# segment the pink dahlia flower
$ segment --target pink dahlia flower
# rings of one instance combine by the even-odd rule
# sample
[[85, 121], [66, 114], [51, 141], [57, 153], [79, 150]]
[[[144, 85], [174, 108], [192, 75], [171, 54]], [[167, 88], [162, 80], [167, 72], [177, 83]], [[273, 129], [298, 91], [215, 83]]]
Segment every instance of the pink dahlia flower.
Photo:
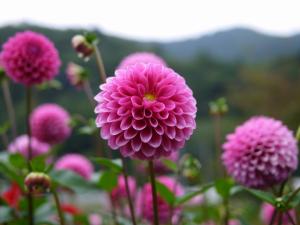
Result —
[[[14, 153], [19, 153], [23, 155], [24, 157], [28, 158], [29, 156], [29, 137], [26, 135], [22, 135], [18, 137], [13, 141], [13, 142], [9, 144], [8, 149], [9, 152]], [[31, 137], [31, 153], [32, 158], [41, 155], [46, 154], [50, 151], [50, 147], [48, 144], [41, 142], [34, 137]]]
[[[270, 224], [270, 223], [272, 219], [273, 213], [275, 213], [275, 209], [271, 204], [265, 203], [262, 205], [261, 212], [261, 218], [264, 224]], [[292, 225], [292, 224], [289, 220], [288, 215], [285, 213], [284, 212], [282, 219], [283, 219], [282, 224], [283, 225]], [[295, 221], [296, 216], [295, 211], [293, 209], [289, 211], [289, 213], [292, 219]], [[277, 217], [274, 224], [277, 224], [278, 222], [278, 214]]]
[[88, 180], [90, 179], [93, 173], [93, 166], [91, 162], [84, 156], [80, 154], [70, 153], [72, 154], [67, 154], [58, 159], [55, 165], [55, 168], [58, 170], [68, 170], [72, 171], [77, 174]]
[[59, 143], [63, 141], [69, 137], [71, 133], [71, 129], [69, 124], [70, 120], [70, 116], [68, 112], [58, 105], [48, 103], [38, 106], [32, 113], [30, 117], [30, 124], [32, 131], [32, 135], [41, 141], [53, 144]]
[[[117, 187], [114, 188], [111, 193], [111, 196], [114, 202], [117, 202], [127, 198], [127, 195], [125, 181], [124, 176], [120, 175], [118, 178], [118, 183]], [[128, 182], [131, 198], [134, 198], [136, 191], [136, 182], [134, 178], [129, 176], [128, 177]]]
[[58, 74], [59, 68], [61, 63], [58, 52], [54, 45], [48, 38], [41, 34], [30, 31], [24, 31], [26, 32], [21, 32], [10, 38], [3, 46], [3, 50], [1, 54], [2, 62], [8, 76], [16, 82], [21, 83], [28, 86], [30, 85], [39, 84], [45, 81], [50, 80], [56, 75]]
[[[153, 209], [152, 200], [152, 190], [151, 185], [152, 184], [149, 183], [145, 184], [140, 194], [138, 202], [138, 206], [142, 217], [150, 222], [154, 221]], [[169, 222], [170, 217], [172, 208], [171, 207], [163, 198], [158, 195], [157, 197], [158, 203], [158, 211], [159, 221], [163, 224]], [[184, 194], [183, 187], [172, 178], [170, 177], [162, 176], [157, 178], [157, 180], [164, 185], [177, 196], [180, 196]], [[173, 212], [173, 216], [172, 221], [176, 220], [180, 214], [181, 210], [178, 206], [177, 208], [175, 208]]]
[[298, 152], [296, 141], [291, 131], [279, 121], [271, 118], [261, 116], [259, 117], [254, 117], [247, 121], [236, 129], [234, 133], [227, 136], [227, 141], [223, 146], [224, 151], [222, 156], [223, 162], [229, 174], [234, 177], [235, 180], [248, 187], [255, 188], [265, 188], [280, 183], [288, 178], [289, 175], [297, 168], [298, 160], [297, 158]]
[[102, 219], [100, 215], [95, 213], [91, 214], [90, 214], [88, 218], [89, 222], [90, 225], [102, 225]]
[[135, 52], [137, 53], [133, 53], [125, 57], [121, 62], [118, 67], [118, 69], [125, 68], [125, 67], [134, 65], [137, 63], [146, 63], [160, 64], [164, 66], [166, 66], [167, 65], [165, 61], [160, 57], [150, 52]]
[[183, 78], [171, 69], [158, 64], [134, 64], [136, 65], [115, 71], [118, 76], [107, 79], [106, 83], [100, 86], [101, 91], [95, 98], [98, 103], [95, 109], [95, 113], [97, 113], [96, 123], [97, 127], [101, 127], [101, 137], [108, 140], [109, 146], [113, 149], [120, 149], [123, 156], [135, 157], [141, 159], [156, 159], [162, 156], [169, 156], [172, 152], [177, 151], [184, 146], [186, 140], [190, 138], [196, 126], [195, 120], [196, 114], [196, 101], [193, 96], [191, 90], [186, 84]]

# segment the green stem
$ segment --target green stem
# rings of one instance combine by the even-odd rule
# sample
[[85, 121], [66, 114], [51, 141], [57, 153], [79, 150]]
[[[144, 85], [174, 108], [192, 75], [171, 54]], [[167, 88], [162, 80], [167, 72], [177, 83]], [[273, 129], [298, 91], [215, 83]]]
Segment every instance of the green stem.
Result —
[[60, 222], [60, 225], [65, 225], [65, 221], [63, 212], [61, 206], [58, 194], [56, 190], [54, 189], [52, 189], [52, 193], [54, 198], [57, 210]]
[[152, 201], [153, 205], [154, 221], [154, 225], [159, 225], [158, 209], [157, 196], [156, 186], [155, 179], [155, 174], [154, 170], [153, 161], [151, 160], [148, 161], [149, 171], [152, 193]]
[[128, 201], [131, 215], [131, 217], [133, 225], [137, 225], [135, 217], [134, 207], [133, 206], [130, 190], [128, 182], [128, 176], [126, 170], [125, 159], [122, 157], [121, 156], [122, 160], [123, 170], [123, 174], [125, 182], [125, 185], [127, 196]]
[[95, 107], [95, 103], [94, 99], [93, 95], [94, 96], [91, 88], [89, 80], [85, 80], [87, 81], [84, 81], [83, 85], [83, 89], [93, 109]]
[[215, 153], [216, 161], [215, 159], [216, 165], [216, 173], [215, 171], [216, 177], [218, 177], [224, 175], [225, 177], [225, 175], [222, 171], [222, 162], [220, 161], [221, 151], [221, 115], [214, 115], [213, 118], [214, 123], [214, 127], [215, 145]]
[[224, 220], [224, 225], [229, 225], [229, 219], [230, 215], [229, 210], [229, 203], [228, 199], [224, 199], [224, 207], [225, 211]]
[[273, 225], [276, 219], [278, 212], [276, 208], [272, 214], [271, 220], [269, 225]]
[[283, 214], [284, 213], [280, 212], [279, 213], [278, 225], [282, 225], [283, 219]]
[[95, 42], [93, 45], [95, 51], [96, 57], [97, 66], [98, 68], [101, 82], [105, 83], [106, 81], [106, 73], [104, 65], [101, 54], [100, 50]]
[[288, 220], [293, 224], [291, 225], [296, 225], [296, 224], [289, 211], [287, 211], [286, 213]]
[[289, 198], [286, 203], [287, 207], [289, 204], [293, 199], [299, 192], [300, 191], [300, 187], [296, 189]]
[[[26, 88], [26, 121], [28, 140], [28, 148], [27, 163], [29, 172], [33, 171], [32, 170], [31, 166], [30, 161], [32, 157], [31, 140], [31, 135], [30, 118], [29, 120], [32, 107], [32, 102], [31, 97], [32, 99], [32, 94], [31, 87], [29, 86], [27, 87]], [[29, 225], [34, 225], [34, 202], [32, 194], [29, 192], [27, 196], [28, 205], [28, 209]]]
[[10, 94], [9, 84], [7, 80], [3, 80], [2, 82], [2, 86], [3, 94], [7, 111], [7, 112], [11, 126], [12, 126], [12, 130], [13, 138], [14, 140], [17, 136], [17, 126], [15, 112], [12, 101], [11, 92]]

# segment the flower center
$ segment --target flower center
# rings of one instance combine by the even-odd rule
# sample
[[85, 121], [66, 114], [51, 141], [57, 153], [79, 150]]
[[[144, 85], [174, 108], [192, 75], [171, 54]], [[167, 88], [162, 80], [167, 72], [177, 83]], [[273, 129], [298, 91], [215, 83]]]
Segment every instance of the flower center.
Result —
[[144, 97], [148, 100], [150, 101], [154, 101], [156, 98], [154, 97], [156, 96], [150, 93], [146, 93]]

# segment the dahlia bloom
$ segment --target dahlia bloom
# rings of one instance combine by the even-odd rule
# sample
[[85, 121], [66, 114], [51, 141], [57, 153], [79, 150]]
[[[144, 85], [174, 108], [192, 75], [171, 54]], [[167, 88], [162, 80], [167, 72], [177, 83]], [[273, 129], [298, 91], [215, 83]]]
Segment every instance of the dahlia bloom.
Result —
[[138, 63], [146, 63], [160, 64], [164, 66], [166, 66], [167, 65], [165, 61], [160, 57], [150, 52], [137, 52], [129, 55], [124, 58], [123, 58], [118, 67], [118, 69], [125, 68], [125, 67], [134, 65]]
[[291, 131], [279, 121], [268, 117], [258, 116], [260, 117], [254, 117], [247, 121], [236, 129], [234, 133], [227, 136], [227, 141], [223, 146], [224, 151], [222, 157], [223, 162], [229, 174], [238, 182], [248, 187], [255, 188], [266, 188], [280, 183], [287, 179], [290, 174], [297, 168], [298, 162], [297, 156], [298, 154], [298, 150], [296, 141]]
[[[141, 216], [145, 219], [150, 222], [154, 221], [153, 209], [152, 198], [152, 188], [150, 183], [146, 183], [148, 184], [145, 184], [141, 192], [139, 197], [138, 204]], [[159, 193], [157, 197], [158, 207], [159, 221], [163, 224], [169, 222], [170, 215], [172, 209], [170, 205], [161, 197], [160, 198]], [[164, 185], [177, 196], [180, 196], [184, 194], [183, 187], [172, 178], [170, 177], [162, 176], [157, 178], [157, 180]], [[173, 217], [172, 220], [176, 220], [181, 211], [182, 210], [178, 207], [174, 209]]]
[[63, 141], [69, 137], [71, 133], [71, 129], [69, 125], [70, 120], [70, 116], [68, 112], [60, 106], [56, 104], [47, 103], [39, 106], [32, 113], [30, 117], [30, 124], [32, 132], [32, 135], [41, 141], [53, 144], [59, 143]]
[[[122, 199], [126, 199], [127, 197], [126, 187], [125, 182], [124, 176], [120, 175], [118, 178], [118, 185], [112, 190], [111, 195], [112, 198], [115, 203], [116, 201], [116, 203], [122, 200]], [[136, 191], [136, 182], [134, 178], [130, 176], [128, 176], [128, 182], [131, 198], [134, 198]]]
[[78, 88], [82, 87], [84, 83], [87, 78], [87, 73], [85, 69], [79, 65], [78, 65], [74, 63], [70, 62], [67, 67], [66, 72], [67, 77], [71, 85], [72, 85]]
[[69, 170], [81, 176], [87, 180], [89, 180], [91, 177], [93, 173], [93, 166], [91, 162], [84, 156], [80, 154], [70, 153], [72, 154], [67, 154], [58, 159], [55, 165], [55, 168], [58, 170]]
[[195, 120], [196, 114], [196, 101], [193, 96], [190, 88], [186, 85], [185, 80], [171, 69], [158, 64], [136, 64], [132, 66], [115, 71], [117, 76], [107, 79], [105, 84], [100, 85], [101, 92], [95, 98], [98, 103], [94, 111], [97, 115], [96, 122], [97, 127], [101, 127], [101, 138], [108, 140], [108, 145], [113, 149], [120, 149], [121, 153], [124, 157], [135, 157], [143, 160], [148, 159], [156, 159], [162, 156], [168, 156], [173, 152], [177, 151], [184, 146], [186, 140], [190, 138], [196, 126]]
[[58, 74], [59, 68], [61, 64], [58, 52], [54, 45], [48, 38], [41, 34], [30, 31], [24, 31], [26, 32], [21, 32], [10, 38], [3, 46], [3, 50], [1, 54], [1, 59], [5, 70], [8, 76], [16, 82], [28, 86], [41, 83], [52, 79]]
[[[9, 152], [14, 153], [19, 153], [25, 157], [26, 158], [30, 157], [29, 156], [29, 139], [28, 135], [22, 135], [18, 137], [13, 141], [13, 142], [9, 144], [8, 149]], [[31, 156], [32, 158], [40, 155], [46, 154], [50, 151], [50, 147], [48, 144], [41, 142], [37, 139], [35, 137], [31, 137], [31, 146], [30, 144], [31, 150]]]
[[[275, 214], [275, 209], [272, 205], [267, 203], [263, 203], [262, 205], [261, 212], [261, 218], [264, 224], [270, 224], [273, 214], [274, 212]], [[282, 219], [282, 225], [291, 225], [293, 224], [289, 222], [288, 214], [284, 213]], [[289, 211], [290, 216], [292, 217], [295, 222], [296, 213], [295, 215], [295, 209], [294, 211], [293, 209]], [[278, 222], [278, 214], [276, 219], [274, 224], [277, 224]]]

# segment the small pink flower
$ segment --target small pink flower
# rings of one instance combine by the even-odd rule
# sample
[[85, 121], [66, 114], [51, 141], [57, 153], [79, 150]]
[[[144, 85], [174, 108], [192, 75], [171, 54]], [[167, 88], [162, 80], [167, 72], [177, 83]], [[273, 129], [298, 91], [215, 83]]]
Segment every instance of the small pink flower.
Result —
[[160, 64], [164, 66], [166, 66], [166, 62], [160, 57], [150, 52], [135, 52], [137, 53], [133, 53], [125, 57], [121, 62], [118, 67], [118, 69], [125, 68], [125, 67], [134, 65], [137, 63], [147, 63]]
[[51, 80], [54, 76], [58, 74], [59, 68], [61, 63], [58, 52], [52, 42], [48, 38], [41, 34], [30, 31], [24, 31], [26, 32], [21, 32], [10, 38], [3, 46], [3, 50], [0, 56], [7, 75], [17, 83], [21, 83], [28, 86], [30, 85], [39, 84], [45, 81]]
[[259, 117], [254, 117], [247, 121], [236, 129], [234, 133], [227, 136], [227, 141], [223, 146], [224, 151], [222, 156], [223, 162], [229, 174], [238, 182], [248, 187], [255, 188], [266, 188], [280, 183], [287, 179], [290, 174], [297, 168], [298, 162], [298, 150], [296, 141], [291, 131], [279, 121], [271, 118], [261, 116]]
[[[261, 214], [261, 218], [263, 222], [263, 223], [267, 225], [270, 224], [274, 211], [275, 213], [275, 209], [271, 204], [265, 203], [263, 204], [262, 205]], [[289, 220], [287, 213], [283, 214], [283, 221], [282, 225], [291, 225], [293, 224], [289, 222]], [[295, 209], [294, 211], [293, 209], [289, 211], [289, 213], [293, 220], [295, 221], [296, 214], [295, 213]], [[277, 217], [274, 224], [277, 224], [278, 222], [278, 214]]]
[[87, 73], [85, 69], [79, 65], [78, 65], [74, 63], [70, 62], [67, 67], [66, 71], [67, 77], [71, 85], [76, 86], [74, 87], [80, 88], [82, 87], [87, 78]]
[[[117, 203], [125, 199], [127, 199], [127, 195], [125, 181], [124, 176], [121, 176], [121, 174], [118, 178], [118, 183], [117, 187], [114, 188], [111, 193], [111, 196], [114, 202]], [[128, 177], [128, 183], [131, 196], [132, 200], [134, 198], [136, 191], [136, 182], [134, 178], [129, 176]]]
[[95, 98], [98, 103], [95, 109], [95, 113], [97, 113], [96, 123], [97, 127], [101, 127], [101, 138], [108, 140], [108, 145], [113, 149], [119, 149], [124, 157], [135, 157], [143, 160], [148, 159], [156, 159], [164, 156], [168, 156], [172, 153], [181, 149], [192, 134], [196, 126], [195, 120], [196, 114], [196, 101], [193, 96], [190, 88], [186, 85], [185, 80], [171, 69], [158, 64], [136, 64], [123, 70], [121, 69], [116, 71], [117, 76], [113, 77], [107, 79], [106, 83], [100, 86], [101, 91]]
[[55, 168], [58, 170], [68, 170], [72, 171], [77, 174], [88, 180], [90, 179], [93, 173], [93, 166], [91, 162], [84, 156], [80, 154], [70, 153], [71, 154], [67, 154], [58, 159], [55, 165]]
[[[9, 144], [8, 149], [9, 152], [14, 153], [19, 153], [23, 155], [24, 157], [28, 158], [29, 154], [29, 139], [27, 135], [22, 135], [18, 137], [13, 141], [13, 142]], [[50, 147], [48, 144], [41, 142], [34, 137], [31, 137], [31, 142], [30, 144], [31, 148], [32, 158], [41, 155], [46, 154], [50, 151]]]
[[[153, 212], [152, 197], [152, 190], [151, 185], [152, 184], [149, 183], [145, 184], [140, 194], [138, 201], [138, 207], [140, 211], [140, 213], [142, 217], [150, 222], [153, 222], [154, 218]], [[158, 203], [158, 207], [159, 221], [163, 224], [164, 224], [170, 221], [169, 220], [171, 213], [171, 207], [163, 198], [158, 195], [157, 198]], [[170, 177], [162, 176], [157, 178], [157, 180], [164, 185], [177, 196], [180, 196], [184, 194], [183, 187], [172, 178]], [[172, 220], [176, 220], [180, 214], [181, 210], [179, 207], [176, 207], [173, 212], [173, 216]]]
[[70, 120], [70, 116], [68, 112], [58, 105], [48, 103], [38, 106], [32, 113], [30, 117], [30, 124], [32, 131], [32, 135], [41, 141], [53, 144], [59, 143], [63, 141], [69, 137], [71, 133], [71, 129], [69, 124]]
[[93, 213], [95, 214], [90, 214], [89, 217], [89, 221], [90, 225], [102, 225], [102, 219], [100, 215], [98, 214], [97, 214]]

